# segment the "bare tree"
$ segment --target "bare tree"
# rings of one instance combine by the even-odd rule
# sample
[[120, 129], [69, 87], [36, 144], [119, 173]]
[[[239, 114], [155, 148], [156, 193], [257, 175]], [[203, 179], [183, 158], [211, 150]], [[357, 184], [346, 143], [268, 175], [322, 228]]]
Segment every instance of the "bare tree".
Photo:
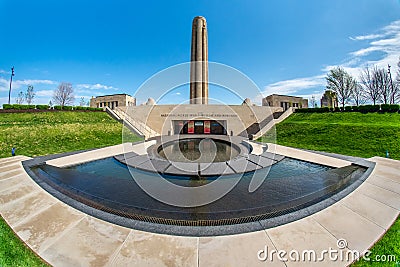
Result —
[[53, 96], [53, 100], [55, 104], [62, 106], [71, 105], [73, 104], [75, 100], [73, 88], [71, 83], [63, 82], [54, 90]]
[[364, 104], [365, 104], [367, 98], [363, 89], [362, 85], [361, 85], [357, 83], [355, 87], [353, 88], [351, 96], [353, 101], [355, 102], [353, 103], [357, 106]]
[[85, 106], [86, 102], [85, 98], [83, 97], [81, 97], [80, 100], [79, 105], [82, 106], [80, 107]]
[[327, 89], [332, 91], [336, 93], [338, 100], [338, 101], [342, 106], [344, 109], [345, 104], [350, 100], [352, 93], [357, 84], [355, 79], [341, 67], [337, 67], [333, 69], [327, 74], [326, 80], [327, 82]]
[[376, 84], [373, 73], [377, 70], [377, 69], [376, 65], [372, 71], [368, 65], [362, 70], [362, 71], [360, 75], [360, 80], [362, 87], [363, 90], [368, 100], [371, 100], [375, 106], [380, 100], [380, 91]]
[[28, 85], [27, 92], [25, 94], [25, 99], [28, 105], [30, 105], [33, 101], [34, 98], [36, 94], [35, 95], [34, 89], [32, 85]]
[[400, 99], [400, 58], [399, 56], [399, 60], [397, 64], [397, 72], [396, 76], [395, 81], [391, 80], [391, 85], [393, 89], [392, 94], [392, 99], [393, 104], [398, 102]]
[[16, 100], [16, 104], [23, 104], [23, 103], [25, 99], [24, 93], [21, 91], [20, 91], [17, 96], [15, 102]]
[[397, 72], [396, 79], [396, 83], [400, 84], [400, 58], [399, 56], [399, 60], [397, 64]]
[[376, 68], [373, 71], [373, 83], [375, 87], [379, 90], [381, 99], [384, 104], [389, 104], [390, 102], [391, 92], [390, 79], [388, 74], [385, 69], [381, 68], [380, 69]]
[[317, 106], [317, 102], [314, 95], [313, 95], [310, 100], [310, 104], [312, 108], [315, 108]]

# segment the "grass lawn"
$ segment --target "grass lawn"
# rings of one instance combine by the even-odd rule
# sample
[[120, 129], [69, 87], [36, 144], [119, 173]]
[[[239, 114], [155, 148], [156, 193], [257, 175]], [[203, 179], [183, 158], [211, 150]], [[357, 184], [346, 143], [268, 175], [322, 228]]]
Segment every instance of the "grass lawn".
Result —
[[[15, 146], [17, 155], [24, 155], [32, 157], [36, 156], [66, 152], [107, 146], [121, 144], [122, 140], [122, 125], [114, 120], [103, 112], [45, 112], [41, 113], [0, 113], [0, 157], [11, 157], [11, 148]], [[0, 266], [46, 266], [41, 260], [15, 236], [13, 232], [3, 219], [0, 216]], [[130, 135], [129, 140], [133, 142], [141, 139], [134, 135]]]
[[[400, 216], [396, 221], [386, 233], [381, 240], [376, 243], [371, 250], [371, 254], [369, 256], [369, 261], [364, 260], [362, 259], [351, 266], [356, 267], [379, 266], [386, 266], [391, 267], [396, 266], [396, 267], [400, 266]], [[387, 259], [391, 256], [389, 255], [394, 255], [396, 258], [396, 260], [384, 262], [377, 262], [376, 259], [379, 260], [386, 258]]]
[[[322, 151], [367, 158], [375, 156], [385, 157], [387, 149], [391, 158], [396, 159], [400, 159], [400, 114], [396, 113], [387, 113], [383, 114], [373, 113], [363, 114], [356, 112], [354, 113], [295, 113], [281, 123], [276, 126], [276, 135], [277, 143], [282, 145], [294, 147]], [[268, 141], [268, 135], [261, 140]]]
[[48, 266], [38, 257], [26, 246], [20, 240], [14, 233], [2, 218], [0, 216], [0, 266], [4, 267], [7, 266], [41, 266]]
[[[394, 113], [387, 113], [383, 114], [373, 113], [364, 114], [358, 113], [295, 113], [285, 120], [276, 126], [276, 140], [278, 144], [293, 147], [329, 152], [366, 158], [377, 156], [385, 157], [388, 149], [390, 158], [400, 160], [400, 114]], [[400, 216], [394, 224], [378, 243], [371, 249], [372, 253], [370, 256], [371, 261], [361, 260], [351, 266], [400, 266]], [[397, 262], [378, 262], [372, 261], [376, 255], [395, 255]], [[269, 141], [271, 137], [267, 134], [261, 141]]]
[[[328, 114], [294, 114], [277, 126], [277, 142], [283, 145], [350, 155], [362, 157], [385, 156], [385, 151], [389, 150], [391, 158], [400, 159], [400, 114], [326, 113]], [[114, 145], [122, 143], [122, 126], [109, 117], [106, 113], [98, 112], [58, 112], [56, 113], [38, 113], [0, 114], [0, 157], [9, 157], [12, 146], [17, 148], [17, 155], [36, 156]], [[19, 240], [0, 216], [0, 266], [45, 266], [45, 264]], [[396, 222], [379, 242], [372, 249], [371, 260], [377, 255], [395, 255], [400, 262], [400, 218]], [[359, 261], [354, 266], [397, 266], [394, 262], [383, 263]], [[140, 140], [135, 136], [131, 136], [131, 141]], [[268, 136], [261, 140], [267, 141]]]
[[[0, 114], [0, 157], [11, 157], [11, 147], [16, 147], [16, 154], [33, 157], [43, 155], [59, 153], [86, 149], [103, 147], [122, 143], [122, 128], [121, 124], [115, 121], [104, 112], [44, 112], [42, 113], [6, 113]], [[132, 141], [137, 141], [140, 137], [133, 136]]]

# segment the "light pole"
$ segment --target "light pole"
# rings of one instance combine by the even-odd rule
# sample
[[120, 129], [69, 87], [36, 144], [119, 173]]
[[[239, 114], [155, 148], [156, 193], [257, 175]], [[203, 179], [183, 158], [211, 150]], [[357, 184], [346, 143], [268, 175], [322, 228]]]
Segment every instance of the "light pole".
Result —
[[11, 68], [12, 73], [11, 71], [10, 86], [9, 91], [8, 104], [10, 104], [11, 93], [12, 83], [12, 79], [14, 75], [14, 67]]
[[395, 100], [395, 97], [393, 84], [390, 68], [392, 67], [388, 64], [388, 73], [390, 78], [391, 88], [391, 101], [390, 99], [391, 104], [394, 104]]

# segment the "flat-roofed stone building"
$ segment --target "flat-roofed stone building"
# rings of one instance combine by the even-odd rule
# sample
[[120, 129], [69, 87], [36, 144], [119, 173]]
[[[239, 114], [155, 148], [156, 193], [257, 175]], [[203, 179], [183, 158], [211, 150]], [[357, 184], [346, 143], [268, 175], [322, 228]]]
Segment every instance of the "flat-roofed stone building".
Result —
[[279, 107], [283, 108], [284, 111], [288, 109], [289, 107], [306, 108], [308, 107], [308, 100], [301, 97], [283, 95], [273, 94], [262, 99], [262, 105], [265, 106], [275, 107]]
[[127, 94], [114, 94], [112, 95], [108, 95], [93, 97], [90, 100], [90, 107], [99, 108], [103, 108], [108, 107], [111, 109], [113, 109], [117, 107], [136, 106], [136, 99], [133, 97]]

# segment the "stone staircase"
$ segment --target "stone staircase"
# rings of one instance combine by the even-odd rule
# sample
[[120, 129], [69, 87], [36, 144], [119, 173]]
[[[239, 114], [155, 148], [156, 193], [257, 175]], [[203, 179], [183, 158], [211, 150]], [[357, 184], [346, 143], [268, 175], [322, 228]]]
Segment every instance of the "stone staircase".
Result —
[[259, 138], [269, 131], [272, 127], [281, 122], [288, 117], [294, 112], [294, 108], [292, 107], [290, 107], [284, 112], [276, 119], [273, 119], [262, 125], [260, 124], [260, 130], [254, 134], [252, 139], [255, 140]]
[[146, 140], [153, 137], [159, 136], [160, 134], [146, 125], [146, 123], [142, 121], [137, 118], [134, 118], [130, 116], [123, 110], [117, 107], [113, 110], [108, 107], [106, 107], [106, 112], [112, 116], [115, 119], [119, 121], [124, 123], [128, 128], [136, 134], [142, 137]]

